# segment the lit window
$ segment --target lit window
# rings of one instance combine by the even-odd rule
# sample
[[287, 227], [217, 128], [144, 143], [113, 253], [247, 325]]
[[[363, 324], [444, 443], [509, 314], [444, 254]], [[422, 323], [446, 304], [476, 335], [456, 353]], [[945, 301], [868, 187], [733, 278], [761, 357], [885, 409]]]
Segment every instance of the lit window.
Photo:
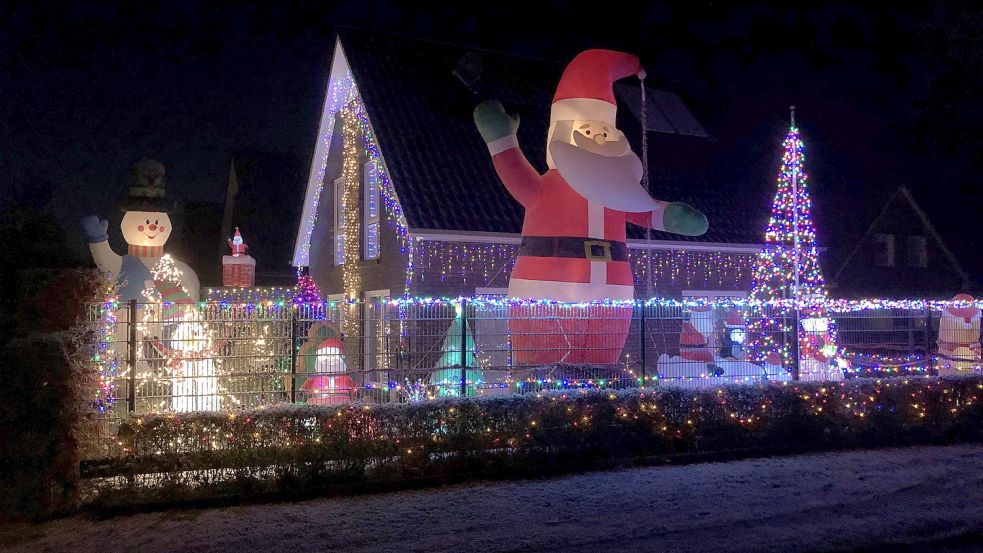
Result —
[[923, 268], [927, 267], [927, 245], [926, 238], [922, 236], [907, 236], [906, 260], [908, 267], [917, 268]]
[[334, 181], [334, 226], [335, 248], [335, 266], [345, 265], [345, 235], [344, 230], [345, 226], [344, 203], [344, 182], [342, 176]]
[[379, 258], [380, 250], [380, 196], [379, 169], [376, 161], [368, 161], [363, 168], [363, 227], [364, 231], [363, 242], [363, 257], [368, 260]]
[[875, 247], [873, 256], [875, 265], [881, 267], [893, 267], [895, 264], [895, 238], [893, 234], [874, 234], [874, 241]]

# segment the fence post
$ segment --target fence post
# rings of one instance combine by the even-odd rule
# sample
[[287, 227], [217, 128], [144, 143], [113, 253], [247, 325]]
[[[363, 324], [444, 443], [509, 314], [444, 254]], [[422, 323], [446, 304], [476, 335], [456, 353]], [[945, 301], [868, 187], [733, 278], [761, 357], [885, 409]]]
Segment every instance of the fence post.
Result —
[[927, 304], [925, 308], [925, 371], [926, 375], [930, 373], [933, 367], [933, 363], [931, 354], [932, 350], [932, 317], [930, 308]]
[[128, 362], [129, 366], [127, 392], [127, 398], [128, 412], [132, 413], [135, 412], [136, 379], [137, 363], [137, 328], [136, 324], [137, 308], [137, 299], [131, 299], [128, 305]]
[[461, 374], [460, 397], [466, 397], [467, 393], [467, 369], [466, 371], [467, 363], [466, 357], [467, 353], [467, 300], [462, 298], [460, 303], [461, 311], [461, 361]]
[[800, 355], [799, 332], [799, 312], [797, 304], [793, 310], [792, 319], [792, 353], [793, 359], [792, 376], [794, 381], [800, 381]]
[[647, 354], [646, 356], [647, 345], [646, 316], [646, 304], [644, 300], [639, 303], [640, 309], [640, 359], [641, 367], [640, 371], [641, 377], [641, 387], [645, 387]]
[[298, 351], [296, 337], [298, 318], [298, 311], [303, 304], [293, 305], [291, 311], [290, 344], [291, 350], [290, 373], [290, 387], [289, 391], [290, 403], [296, 403], [296, 389], [297, 359]]

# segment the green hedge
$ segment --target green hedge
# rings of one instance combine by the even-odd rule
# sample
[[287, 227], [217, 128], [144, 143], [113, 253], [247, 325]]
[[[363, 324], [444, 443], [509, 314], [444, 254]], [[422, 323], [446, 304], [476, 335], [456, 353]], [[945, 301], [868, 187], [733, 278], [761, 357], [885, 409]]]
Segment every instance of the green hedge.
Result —
[[74, 337], [66, 333], [52, 333], [11, 340], [0, 352], [0, 479], [4, 493], [0, 494], [0, 513], [16, 516], [37, 517], [72, 508], [75, 504], [78, 487], [79, 461], [85, 434], [91, 421], [83, 396], [87, 387], [84, 363], [77, 358]]
[[132, 417], [122, 423], [117, 436], [123, 456], [87, 467], [99, 503], [156, 502], [268, 492], [293, 492], [334, 485], [361, 485], [418, 478], [441, 479], [551, 471], [559, 464], [584, 467], [601, 462], [683, 454], [731, 456], [735, 454], [806, 451], [850, 447], [893, 446], [983, 439], [983, 377], [861, 379], [832, 383], [779, 383], [700, 390], [675, 389], [559, 392], [495, 398], [451, 399], [419, 404], [326, 406], [285, 405], [233, 413], [197, 413]]

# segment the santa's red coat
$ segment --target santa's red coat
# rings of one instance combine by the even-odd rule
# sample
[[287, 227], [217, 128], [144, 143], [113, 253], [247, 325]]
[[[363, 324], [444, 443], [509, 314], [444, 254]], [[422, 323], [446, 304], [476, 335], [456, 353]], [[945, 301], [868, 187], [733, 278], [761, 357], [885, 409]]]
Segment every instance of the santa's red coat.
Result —
[[[629, 213], [609, 208], [589, 201], [571, 188], [556, 169], [551, 169], [541, 176], [528, 162], [517, 145], [492, 156], [498, 174], [510, 193], [526, 209], [522, 231], [523, 236], [570, 237], [622, 242], [626, 242], [626, 221], [652, 229], [653, 212]], [[511, 276], [510, 295], [523, 298], [550, 299], [575, 302], [605, 299], [631, 299], [633, 295], [633, 276], [628, 261], [592, 261], [585, 258], [543, 257], [519, 255]], [[528, 281], [536, 282], [535, 286], [529, 286]], [[531, 295], [520, 293], [529, 290]]]
[[[514, 137], [507, 137], [505, 150], [495, 152], [496, 145], [490, 145], [496, 171], [510, 193], [525, 209], [522, 236], [568, 237], [621, 242], [626, 242], [626, 222], [653, 227], [653, 212], [630, 213], [605, 207], [589, 201], [571, 188], [556, 169], [552, 169], [541, 175], [531, 166], [516, 144]], [[510, 310], [510, 330], [512, 334], [513, 360], [517, 365], [535, 365], [560, 362], [598, 364], [617, 363], [624, 347], [632, 312], [630, 307], [585, 307], [579, 310], [565, 309], [559, 316], [544, 320], [541, 307], [513, 306]], [[509, 293], [511, 297], [578, 302], [609, 299], [628, 300], [633, 299], [634, 281], [629, 262], [622, 260], [601, 261], [571, 257], [544, 257], [520, 254], [511, 275]]]

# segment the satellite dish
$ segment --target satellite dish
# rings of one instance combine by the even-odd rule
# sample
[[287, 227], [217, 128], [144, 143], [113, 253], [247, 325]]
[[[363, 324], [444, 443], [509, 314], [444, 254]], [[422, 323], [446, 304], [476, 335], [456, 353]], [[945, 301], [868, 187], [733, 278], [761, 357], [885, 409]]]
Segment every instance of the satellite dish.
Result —
[[480, 55], [475, 52], [468, 52], [460, 59], [452, 73], [464, 86], [473, 93], [477, 93], [476, 88], [481, 76], [482, 68], [482, 60]]

